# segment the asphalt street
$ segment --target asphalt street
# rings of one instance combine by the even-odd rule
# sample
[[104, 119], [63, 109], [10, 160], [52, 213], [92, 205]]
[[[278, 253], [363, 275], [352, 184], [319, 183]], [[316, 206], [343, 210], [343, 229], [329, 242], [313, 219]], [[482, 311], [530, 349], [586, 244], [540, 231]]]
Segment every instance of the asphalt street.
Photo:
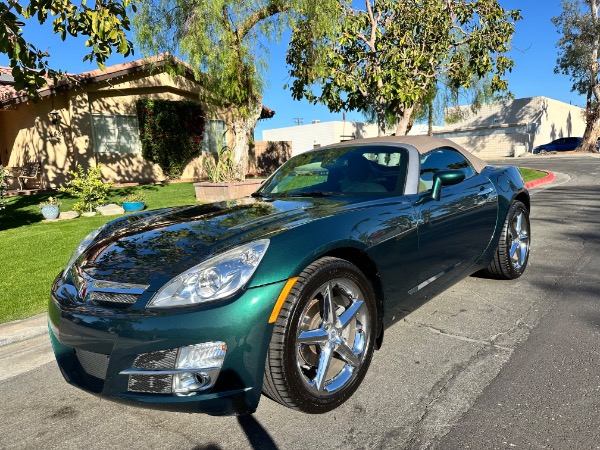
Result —
[[552, 186], [532, 191], [532, 251], [529, 269], [521, 279], [507, 282], [470, 277], [411, 313], [386, 331], [384, 346], [376, 355], [362, 386], [348, 402], [326, 415], [307, 415], [288, 410], [264, 397], [255, 415], [242, 417], [217, 417], [146, 410], [117, 404], [85, 393], [64, 383], [55, 362], [48, 362], [39, 354], [49, 350], [49, 342], [36, 342], [36, 363], [0, 378], [0, 448], [102, 449], [127, 447], [131, 449], [363, 449], [471, 449], [514, 448], [589, 449], [600, 448], [600, 288], [599, 284], [600, 256], [600, 157], [569, 157], [546, 157], [512, 159], [508, 163], [555, 171], [559, 174]]

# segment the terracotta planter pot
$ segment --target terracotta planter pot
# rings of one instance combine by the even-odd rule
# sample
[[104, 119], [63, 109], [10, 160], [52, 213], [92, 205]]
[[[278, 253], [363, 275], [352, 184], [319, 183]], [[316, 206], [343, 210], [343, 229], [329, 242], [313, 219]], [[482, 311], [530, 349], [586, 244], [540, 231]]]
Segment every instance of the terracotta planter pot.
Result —
[[263, 180], [259, 179], [260, 180], [249, 180], [234, 182], [213, 183], [209, 182], [199, 182], [194, 184], [196, 199], [206, 203], [237, 199], [248, 196], [257, 190]]

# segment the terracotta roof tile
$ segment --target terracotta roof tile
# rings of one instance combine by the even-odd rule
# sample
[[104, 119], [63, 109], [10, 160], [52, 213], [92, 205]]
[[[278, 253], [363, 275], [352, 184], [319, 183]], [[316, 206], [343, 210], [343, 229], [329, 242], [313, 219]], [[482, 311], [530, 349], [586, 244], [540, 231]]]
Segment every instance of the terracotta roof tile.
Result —
[[[38, 91], [41, 97], [50, 95], [57, 90], [68, 90], [86, 84], [90, 84], [133, 73], [150, 68], [154, 64], [158, 66], [163, 65], [170, 60], [176, 64], [185, 67], [186, 71], [189, 76], [193, 77], [193, 72], [191, 68], [188, 64], [181, 60], [168, 54], [162, 54], [152, 57], [118, 64], [106, 67], [105, 70], [97, 69], [76, 74], [65, 74], [65, 78], [59, 80], [56, 87], [52, 79], [47, 79], [48, 85]], [[0, 108], [6, 107], [11, 104], [22, 102], [27, 98], [24, 91], [16, 91], [13, 85], [0, 82]], [[273, 117], [276, 112], [264, 106], [263, 105], [261, 113], [261, 119]], [[13, 70], [9, 67], [0, 66], [0, 74], [11, 74]]]
[[[65, 73], [65, 77], [55, 85], [52, 79], [47, 79], [48, 85], [37, 91], [41, 97], [48, 96], [55, 90], [68, 90], [84, 84], [89, 84], [140, 71], [154, 64], [163, 65], [169, 58], [176, 63], [184, 66], [189, 70], [191, 76], [191, 69], [187, 64], [180, 60], [167, 54], [162, 54], [157, 56], [118, 64], [106, 67], [105, 70], [97, 69], [76, 74], [71, 74]], [[6, 106], [26, 99], [26, 95], [24, 91], [16, 91], [12, 85], [8, 84], [0, 83], [0, 107]], [[11, 74], [11, 68], [0, 66], [0, 74]]]

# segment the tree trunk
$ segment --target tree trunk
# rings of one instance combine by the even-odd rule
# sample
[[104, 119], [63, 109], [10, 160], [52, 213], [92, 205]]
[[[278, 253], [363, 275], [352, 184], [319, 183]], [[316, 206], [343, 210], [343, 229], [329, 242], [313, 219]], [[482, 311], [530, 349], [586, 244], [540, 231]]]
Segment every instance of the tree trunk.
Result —
[[403, 136], [407, 134], [412, 126], [411, 117], [412, 119], [412, 113], [414, 109], [414, 105], [408, 107], [404, 105], [400, 109], [397, 116], [398, 120], [397, 126], [395, 134], [397, 136]]
[[432, 137], [433, 135], [434, 118], [433, 107], [433, 100], [431, 100], [428, 105], [428, 136]]
[[[597, 142], [600, 131], [600, 106], [592, 106], [588, 95], [588, 108], [586, 111], [586, 130], [585, 130], [582, 143], [576, 151], [583, 152], [597, 152]], [[600, 105], [600, 86], [598, 74], [599, 68], [598, 60], [600, 41], [600, 37], [596, 31], [595, 33], [592, 46], [592, 53], [591, 58], [592, 64], [590, 68], [590, 89], [594, 96], [596, 101], [596, 105]], [[590, 10], [594, 23], [598, 26], [598, 0], [592, 0], [590, 3]]]
[[236, 113], [230, 123], [231, 129], [233, 133], [233, 147], [234, 155], [237, 166], [238, 178], [242, 180], [244, 179], [248, 169], [248, 157], [250, 140], [256, 124], [260, 117], [262, 109], [262, 102], [258, 102], [249, 108], [248, 116], [244, 117]]
[[586, 128], [581, 145], [577, 150], [579, 152], [597, 152], [597, 146], [598, 136], [600, 136], [600, 107], [594, 107], [593, 109], [586, 111]]
[[378, 136], [385, 136], [386, 128], [386, 117], [385, 106], [382, 104], [379, 104], [375, 105], [375, 110], [378, 129]]

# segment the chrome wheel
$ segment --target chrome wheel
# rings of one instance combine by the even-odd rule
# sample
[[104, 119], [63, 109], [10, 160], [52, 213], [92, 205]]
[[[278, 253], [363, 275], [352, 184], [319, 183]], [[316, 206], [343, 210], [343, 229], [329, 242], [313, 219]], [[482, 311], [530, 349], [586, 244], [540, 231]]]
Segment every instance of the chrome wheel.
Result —
[[499, 279], [515, 279], [521, 276], [524, 272], [527, 266], [530, 254], [531, 236], [531, 231], [529, 217], [529, 210], [522, 201], [515, 200], [511, 205], [506, 217], [497, 248], [491, 261], [488, 266], [480, 274]]
[[369, 313], [363, 300], [364, 296], [356, 284], [346, 279], [334, 279], [323, 284], [312, 294], [301, 316], [301, 321], [296, 339], [297, 367], [302, 380], [313, 393], [319, 396], [326, 396], [341, 389], [349, 383], [364, 360], [367, 341], [370, 334], [368, 328], [370, 322]]
[[367, 371], [372, 358], [378, 325], [377, 304], [374, 290], [370, 282], [357, 266], [346, 260], [327, 256], [314, 261], [300, 273], [284, 302], [275, 323], [265, 365], [263, 392], [273, 400], [291, 408], [310, 413], [324, 413], [337, 407], [349, 399], [359, 386]]
[[515, 270], [520, 271], [526, 263], [528, 256], [530, 243], [529, 230], [529, 223], [523, 210], [519, 210], [513, 217], [509, 229], [511, 240], [509, 252], [511, 262]]

